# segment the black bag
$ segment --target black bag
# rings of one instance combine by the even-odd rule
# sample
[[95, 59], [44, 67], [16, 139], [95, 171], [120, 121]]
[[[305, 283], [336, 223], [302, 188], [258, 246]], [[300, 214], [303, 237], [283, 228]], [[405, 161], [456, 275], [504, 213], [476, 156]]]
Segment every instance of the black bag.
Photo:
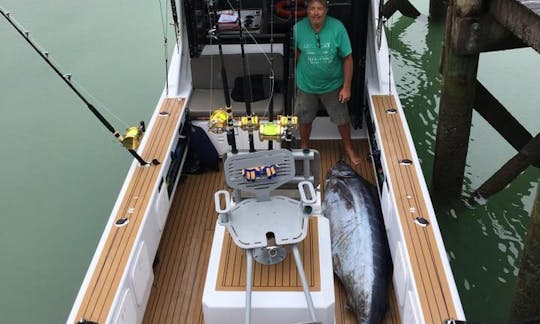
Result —
[[[268, 75], [256, 74], [258, 75], [251, 75], [248, 77], [237, 77], [234, 82], [234, 87], [231, 93], [232, 99], [238, 102], [246, 102], [248, 98], [247, 94], [244, 94], [244, 82], [250, 82], [251, 84], [251, 102], [257, 101], [269, 98], [271, 90], [271, 85], [270, 76]], [[279, 81], [275, 79], [274, 86], [274, 92], [279, 92]], [[249, 92], [249, 83], [247, 86]]]
[[204, 130], [200, 127], [194, 125], [190, 125], [189, 136], [189, 147], [185, 170], [185, 173], [201, 173], [207, 171], [219, 171], [219, 156], [217, 150]]

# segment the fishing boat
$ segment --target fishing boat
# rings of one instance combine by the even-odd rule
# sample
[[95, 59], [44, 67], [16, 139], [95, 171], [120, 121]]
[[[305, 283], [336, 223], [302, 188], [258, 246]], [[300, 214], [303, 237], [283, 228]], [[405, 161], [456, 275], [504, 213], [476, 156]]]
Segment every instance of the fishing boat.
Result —
[[[294, 59], [291, 55], [291, 26], [302, 14], [303, 1], [228, 1], [172, 0], [171, 5], [177, 41], [170, 63], [166, 85], [138, 148], [130, 147], [135, 157], [111, 214], [68, 318], [67, 323], [354, 323], [357, 317], [347, 307], [345, 288], [334, 275], [328, 220], [322, 216], [321, 197], [324, 193], [326, 172], [343, 154], [339, 135], [326, 116], [318, 116], [314, 124], [311, 149], [301, 150], [295, 146], [294, 85]], [[394, 82], [379, 1], [330, 1], [328, 14], [343, 21], [351, 36], [355, 66], [352, 103], [355, 148], [367, 158], [354, 169], [377, 188], [393, 267], [388, 292], [388, 306], [383, 323], [450, 323], [465, 318], [429, 195]], [[198, 150], [201, 164], [213, 162], [212, 150], [206, 145], [215, 147], [219, 171], [187, 172], [187, 156]], [[229, 93], [236, 93], [242, 101], [230, 102]], [[139, 139], [139, 131], [135, 130], [130, 143]]]

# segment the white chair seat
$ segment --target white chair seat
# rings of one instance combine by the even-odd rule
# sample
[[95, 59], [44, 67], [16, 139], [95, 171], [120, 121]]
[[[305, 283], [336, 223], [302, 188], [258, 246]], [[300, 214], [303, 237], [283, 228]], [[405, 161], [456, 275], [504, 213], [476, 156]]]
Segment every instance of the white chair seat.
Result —
[[308, 215], [303, 213], [300, 202], [284, 196], [272, 196], [268, 201], [258, 201], [254, 198], [244, 200], [232, 207], [228, 217], [220, 217], [220, 223], [226, 227], [234, 241], [238, 246], [244, 249], [263, 247], [267, 246], [267, 233], [272, 232], [275, 238], [275, 243], [279, 245], [293, 244], [302, 241], [307, 234], [308, 224]]

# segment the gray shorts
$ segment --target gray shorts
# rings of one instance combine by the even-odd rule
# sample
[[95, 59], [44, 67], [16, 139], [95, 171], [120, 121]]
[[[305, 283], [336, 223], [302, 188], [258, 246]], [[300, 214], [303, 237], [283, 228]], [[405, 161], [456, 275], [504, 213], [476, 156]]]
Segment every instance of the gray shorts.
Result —
[[347, 104], [339, 102], [339, 95], [340, 87], [339, 89], [323, 94], [317, 94], [307, 93], [299, 89], [298, 88], [295, 103], [295, 115], [297, 115], [300, 124], [309, 124], [313, 122], [318, 112], [320, 103], [322, 103], [332, 122], [338, 126], [346, 124], [350, 122], [350, 118]]

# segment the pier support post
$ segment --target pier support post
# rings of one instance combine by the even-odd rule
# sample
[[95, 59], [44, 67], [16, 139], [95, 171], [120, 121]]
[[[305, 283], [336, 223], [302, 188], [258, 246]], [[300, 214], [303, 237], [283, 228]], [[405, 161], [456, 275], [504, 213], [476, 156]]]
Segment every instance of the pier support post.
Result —
[[521, 263], [514, 295], [510, 318], [510, 323], [523, 323], [540, 319], [540, 287], [540, 250], [540, 192], [537, 188], [536, 199], [531, 214], [531, 218], [528, 227], [524, 248], [521, 259]]
[[436, 21], [443, 21], [446, 17], [448, 5], [448, 0], [430, 0], [429, 5], [429, 18]]
[[433, 191], [437, 196], [449, 198], [455, 198], [460, 195], [463, 181], [470, 131], [473, 107], [476, 95], [477, 71], [479, 54], [465, 55], [456, 54], [452, 45], [452, 29], [460, 15], [476, 15], [481, 6], [471, 6], [470, 2], [465, 4], [463, 0], [452, 0], [448, 12], [448, 16], [446, 21], [445, 36], [442, 58], [442, 87], [435, 147], [435, 156], [433, 172]]
[[529, 166], [533, 164], [537, 164], [540, 160], [540, 133], [539, 133], [514, 156], [472, 194], [473, 197], [479, 197], [486, 198], [503, 189], [523, 171]]

